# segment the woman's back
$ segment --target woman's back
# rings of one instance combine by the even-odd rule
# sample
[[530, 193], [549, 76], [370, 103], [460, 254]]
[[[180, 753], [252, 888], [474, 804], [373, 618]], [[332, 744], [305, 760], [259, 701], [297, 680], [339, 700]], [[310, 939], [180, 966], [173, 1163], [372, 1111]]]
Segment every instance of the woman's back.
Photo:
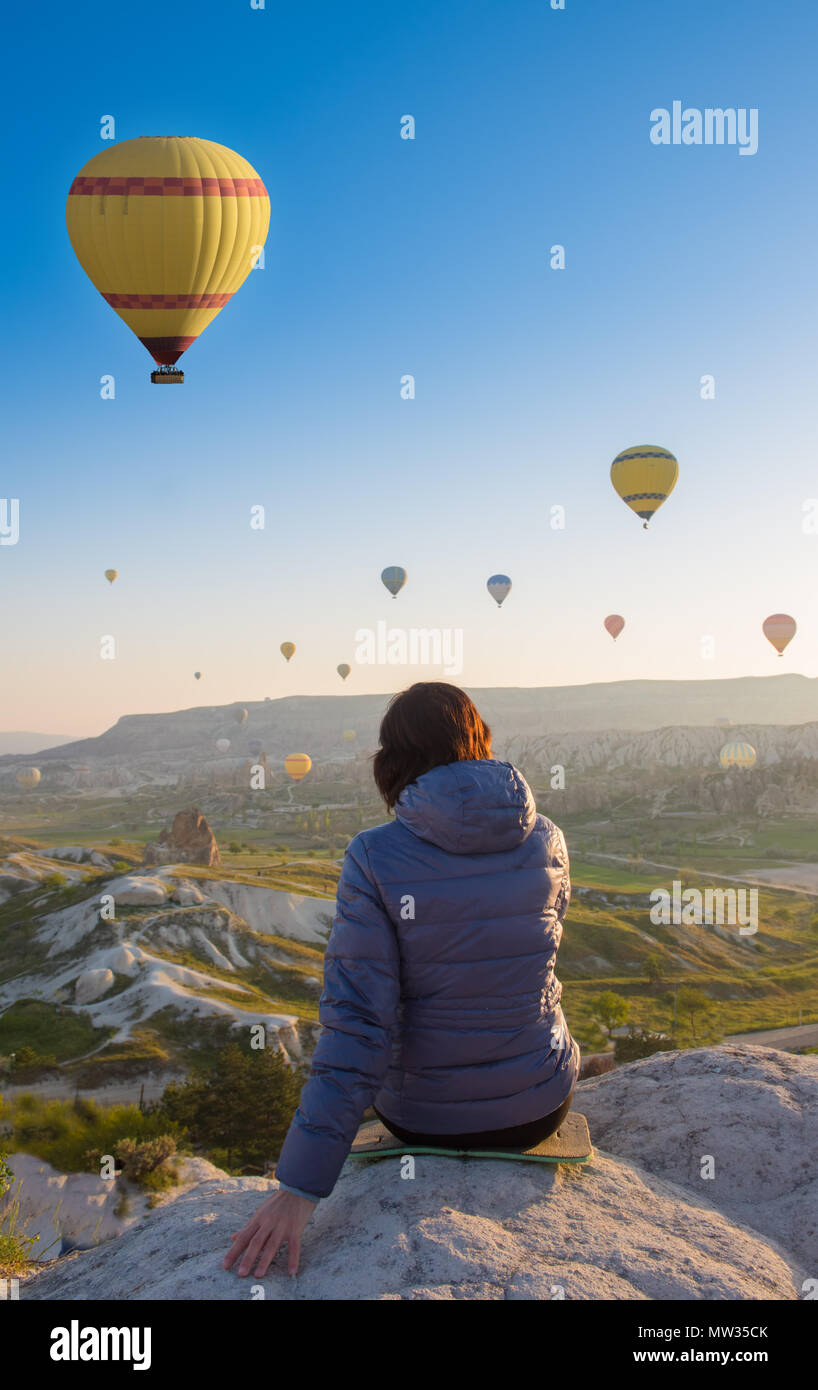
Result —
[[386, 1115], [406, 1128], [443, 1133], [485, 1130], [524, 1123], [556, 1109], [571, 1092], [578, 1073], [578, 1057], [559, 1008], [561, 988], [553, 973], [570, 893], [567, 852], [561, 831], [537, 812], [527, 783], [510, 764], [491, 760], [461, 761], [433, 769], [406, 788], [395, 807], [396, 821], [358, 835], [369, 873], [396, 934], [400, 964], [400, 1017], [389, 1069], [376, 1102]]

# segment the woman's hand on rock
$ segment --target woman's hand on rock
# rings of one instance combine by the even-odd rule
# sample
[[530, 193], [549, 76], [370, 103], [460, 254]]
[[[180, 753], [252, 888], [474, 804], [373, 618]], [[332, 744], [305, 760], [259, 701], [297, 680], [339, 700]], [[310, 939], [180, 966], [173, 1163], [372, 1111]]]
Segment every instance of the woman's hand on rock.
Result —
[[243, 1277], [254, 1271], [255, 1277], [263, 1277], [282, 1246], [286, 1243], [288, 1247], [288, 1273], [295, 1276], [299, 1265], [301, 1236], [318, 1203], [280, 1188], [261, 1204], [243, 1229], [231, 1235], [232, 1245], [223, 1261], [223, 1268], [228, 1269], [232, 1267], [238, 1256], [243, 1255], [236, 1272]]

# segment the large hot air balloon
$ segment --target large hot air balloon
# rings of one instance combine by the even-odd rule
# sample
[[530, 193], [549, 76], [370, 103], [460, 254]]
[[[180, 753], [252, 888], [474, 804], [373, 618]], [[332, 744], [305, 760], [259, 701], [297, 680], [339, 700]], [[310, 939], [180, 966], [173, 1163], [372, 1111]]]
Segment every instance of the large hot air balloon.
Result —
[[621, 615], [613, 614], [606, 617], [604, 621], [604, 626], [607, 631], [615, 641], [624, 629], [625, 621]]
[[246, 709], [241, 707], [236, 707], [233, 711], [233, 717], [236, 723], [240, 725], [244, 724], [248, 717], [248, 713]]
[[285, 768], [291, 779], [297, 782], [301, 780], [309, 773], [311, 766], [311, 759], [306, 753], [295, 753], [287, 756], [285, 760]]
[[398, 593], [406, 583], [407, 578], [407, 574], [405, 570], [398, 566], [390, 566], [383, 570], [381, 576], [382, 582], [395, 599]]
[[512, 581], [508, 576], [501, 574], [495, 574], [490, 577], [487, 582], [487, 588], [489, 593], [496, 602], [499, 608], [500, 607], [512, 588]]
[[22, 787], [30, 789], [38, 785], [41, 779], [41, 774], [39, 769], [35, 767], [22, 768], [17, 774], [16, 781]]
[[295, 652], [296, 648], [295, 644], [289, 641], [285, 641], [280, 646], [280, 651], [288, 663]]
[[111, 585], [118, 577], [118, 571], [114, 569], [107, 569], [104, 571], [104, 575]]
[[169, 370], [234, 295], [254, 267], [266, 239], [270, 216], [269, 196], [255, 169], [240, 155], [223, 145], [199, 137], [142, 137], [111, 145], [93, 156], [74, 179], [68, 194], [66, 216], [69, 238], [82, 267], [107, 302], [139, 338], [160, 368], [150, 378], [158, 382], [184, 381], [182, 370]]
[[194, 677], [197, 681], [201, 679], [202, 672], [197, 671], [195, 672], [194, 673]]
[[653, 445], [639, 445], [624, 450], [617, 455], [612, 464], [610, 474], [612, 484], [621, 498], [643, 520], [645, 530], [650, 520], [675, 487], [679, 472], [678, 463], [674, 455], [662, 447]]
[[351, 669], [349, 664], [345, 663], [342, 663], [337, 666], [337, 672], [345, 682], [350, 673]]
[[778, 652], [780, 658], [783, 654], [784, 650], [795, 635], [797, 628], [797, 624], [791, 616], [779, 613], [768, 616], [762, 624], [762, 629], [768, 640]]
[[231, 745], [231, 741], [225, 737], [221, 737], [216, 742], [217, 750], [223, 753], [229, 750]]
[[734, 767], [749, 769], [755, 765], [757, 758], [756, 750], [747, 742], [739, 741], [731, 741], [723, 746], [719, 755], [720, 764], [725, 768]]

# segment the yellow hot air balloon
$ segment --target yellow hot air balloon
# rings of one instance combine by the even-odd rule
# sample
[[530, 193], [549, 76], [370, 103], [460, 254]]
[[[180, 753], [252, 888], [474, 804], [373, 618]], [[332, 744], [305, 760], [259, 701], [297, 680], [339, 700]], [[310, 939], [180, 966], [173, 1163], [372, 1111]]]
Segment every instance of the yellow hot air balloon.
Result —
[[311, 759], [306, 753], [296, 753], [288, 755], [285, 759], [285, 768], [288, 774], [293, 780], [297, 782], [303, 779], [309, 772], [311, 768]]
[[355, 730], [344, 730], [343, 733], [343, 739], [348, 742], [355, 741], [357, 736]]
[[280, 651], [288, 663], [296, 650], [294, 642], [286, 641], [280, 645]]
[[624, 450], [616, 456], [611, 467], [610, 475], [612, 484], [621, 498], [643, 520], [645, 530], [650, 520], [675, 487], [679, 471], [678, 463], [674, 455], [662, 447], [653, 445], [639, 445]]
[[114, 569], [106, 569], [104, 572], [105, 577], [111, 584], [115, 581], [118, 576], [118, 572]]
[[30, 789], [38, 785], [41, 779], [41, 774], [39, 769], [35, 767], [29, 767], [23, 769], [17, 774], [16, 779], [17, 783], [22, 787]]
[[749, 743], [740, 741], [731, 741], [723, 746], [719, 755], [720, 764], [725, 768], [736, 766], [748, 770], [754, 766], [757, 760], [756, 750]]
[[220, 143], [193, 137], [144, 137], [114, 144], [92, 157], [73, 181], [67, 198], [66, 217], [69, 237], [77, 257], [96, 288], [142, 342], [161, 369], [151, 374], [153, 382], [183, 381], [183, 371], [170, 369], [238, 290], [255, 265], [267, 236], [270, 214], [269, 196], [255, 169], [243, 157]]

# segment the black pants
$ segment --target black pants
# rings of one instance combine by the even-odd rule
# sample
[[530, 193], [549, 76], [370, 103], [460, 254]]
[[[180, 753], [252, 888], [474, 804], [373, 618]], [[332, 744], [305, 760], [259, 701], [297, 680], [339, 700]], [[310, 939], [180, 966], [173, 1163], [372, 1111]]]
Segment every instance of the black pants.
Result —
[[556, 1132], [570, 1109], [573, 1096], [569, 1095], [559, 1108], [542, 1118], [517, 1126], [490, 1131], [460, 1134], [422, 1134], [405, 1130], [384, 1116], [374, 1107], [376, 1115], [391, 1133], [405, 1143], [425, 1147], [440, 1147], [462, 1149], [476, 1149], [493, 1148], [504, 1149], [533, 1147]]

